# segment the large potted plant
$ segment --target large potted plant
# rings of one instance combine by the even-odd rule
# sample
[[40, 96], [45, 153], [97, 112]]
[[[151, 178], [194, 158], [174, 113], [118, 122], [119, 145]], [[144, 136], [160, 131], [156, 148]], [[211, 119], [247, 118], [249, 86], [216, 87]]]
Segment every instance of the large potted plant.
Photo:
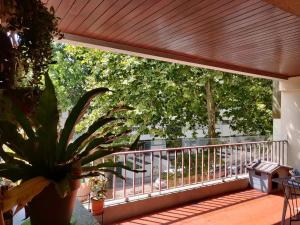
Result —
[[136, 137], [132, 138], [127, 128], [124, 128], [124, 117], [117, 116], [121, 111], [128, 110], [128, 107], [122, 106], [114, 108], [99, 118], [82, 134], [73, 140], [75, 126], [84, 115], [88, 108], [90, 101], [96, 96], [110, 91], [106, 88], [99, 88], [89, 91], [81, 97], [70, 113], [63, 128], [59, 131], [59, 115], [54, 87], [49, 77], [45, 75], [45, 86], [38, 103], [36, 111], [30, 118], [20, 110], [17, 106], [13, 107], [14, 122], [6, 120], [0, 120], [0, 156], [4, 161], [0, 166], [0, 176], [15, 181], [21, 181], [20, 185], [7, 192], [2, 201], [2, 208], [4, 212], [17, 205], [17, 209], [28, 203], [32, 225], [69, 225], [70, 220], [80, 178], [101, 175], [105, 172], [117, 173], [111, 168], [118, 167], [131, 170], [122, 164], [109, 161], [93, 165], [89, 163], [117, 151], [128, 150]]

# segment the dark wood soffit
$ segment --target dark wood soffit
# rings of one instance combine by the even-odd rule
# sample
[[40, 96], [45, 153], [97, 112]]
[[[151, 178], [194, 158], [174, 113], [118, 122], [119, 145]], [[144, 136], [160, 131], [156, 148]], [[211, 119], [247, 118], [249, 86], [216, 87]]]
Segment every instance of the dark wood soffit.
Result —
[[285, 11], [293, 14], [297, 16], [300, 16], [300, 1], [298, 0], [264, 0], [264, 1], [273, 5]]
[[133, 46], [116, 42], [111, 42], [73, 34], [64, 33], [64, 40], [61, 41], [67, 43], [76, 45], [80, 45], [92, 48], [97, 48], [105, 50], [137, 56], [165, 61], [170, 62], [179, 63], [188, 65], [201, 67], [228, 72], [253, 76], [268, 78], [287, 79], [293, 76], [287, 76], [283, 74], [274, 73], [267, 71], [259, 70], [251, 68], [243, 67], [236, 65], [228, 64], [220, 62], [213, 61], [206, 59], [189, 55], [186, 55], [181, 53], [151, 48], [145, 48]]

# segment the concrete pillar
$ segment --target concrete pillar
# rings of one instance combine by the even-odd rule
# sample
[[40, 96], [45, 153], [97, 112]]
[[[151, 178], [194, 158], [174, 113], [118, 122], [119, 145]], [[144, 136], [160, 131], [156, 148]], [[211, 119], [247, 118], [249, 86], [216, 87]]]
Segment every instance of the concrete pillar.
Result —
[[276, 131], [280, 133], [281, 139], [286, 139], [288, 142], [288, 146], [287, 151], [288, 155], [288, 159], [287, 164], [295, 168], [300, 172], [300, 78], [292, 78], [284, 81], [280, 81], [279, 88], [281, 92], [281, 122], [280, 126], [282, 131]]

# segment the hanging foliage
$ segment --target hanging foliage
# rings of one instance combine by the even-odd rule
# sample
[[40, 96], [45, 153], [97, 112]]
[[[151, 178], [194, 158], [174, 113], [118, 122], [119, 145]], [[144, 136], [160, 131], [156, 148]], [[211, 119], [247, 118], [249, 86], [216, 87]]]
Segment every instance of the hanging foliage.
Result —
[[[1, 5], [0, 16], [1, 20], [0, 31], [0, 46], [5, 50], [1, 53], [0, 60], [1, 67], [0, 82], [3, 88], [18, 86], [22, 86], [37, 87], [41, 82], [41, 77], [47, 73], [49, 64], [51, 64], [52, 52], [51, 44], [55, 36], [61, 37], [61, 36], [57, 27], [58, 23], [58, 18], [55, 16], [53, 7], [49, 9], [39, 0], [1, 0]], [[11, 44], [7, 44], [9, 40]]]

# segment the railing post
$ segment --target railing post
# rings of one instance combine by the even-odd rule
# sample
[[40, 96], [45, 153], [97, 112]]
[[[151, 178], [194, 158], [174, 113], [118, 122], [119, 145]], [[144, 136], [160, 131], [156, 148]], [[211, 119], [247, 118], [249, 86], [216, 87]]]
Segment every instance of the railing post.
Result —
[[[133, 172], [133, 196], [135, 196], [136, 190], [136, 173]], [[133, 169], [136, 170], [136, 155], [134, 152], [133, 157]]]
[[182, 181], [181, 186], [184, 186], [184, 150], [181, 150], [182, 159], [181, 162], [182, 160], [181, 165], [182, 169], [181, 170], [181, 183]]
[[220, 147], [219, 150], [220, 150], [219, 153], [219, 179], [221, 179], [222, 175], [222, 147]]
[[174, 153], [175, 155], [174, 159], [175, 157], [174, 161], [175, 159], [174, 166], [174, 170], [175, 168], [174, 175], [174, 188], [176, 188], [177, 184], [177, 152], [176, 149]]
[[233, 145], [231, 145], [230, 148], [230, 177], [232, 177], [232, 171], [233, 157]]
[[228, 161], [227, 156], [227, 146], [225, 146], [225, 160], [224, 165], [225, 163], [224, 174], [225, 172], [224, 177], [227, 178], [227, 159]]
[[199, 182], [198, 181], [198, 148], [194, 149], [196, 150], [195, 153], [195, 183]]
[[189, 163], [188, 167], [189, 169], [188, 174], [189, 178], [188, 179], [190, 185], [191, 183], [191, 149], [189, 149], [188, 152], [189, 159]]
[[170, 159], [170, 155], [169, 151], [165, 152], [167, 153], [167, 189], [169, 189], [169, 173]]
[[[116, 167], [114, 167], [114, 171], [115, 173], [113, 175], [113, 191], [112, 196], [113, 194], [113, 199], [117, 198], [116, 197], [116, 173], [115, 175], [116, 171]], [[114, 163], [116, 163], [116, 157], [114, 154], [113, 159]]]
[[150, 191], [152, 194], [153, 190], [153, 153], [152, 151], [150, 157], [151, 157], [150, 161], [151, 160], [150, 164], [151, 164], [150, 179]]
[[238, 154], [237, 145], [235, 145], [235, 175], [236, 179], [238, 175]]
[[201, 167], [201, 174], [202, 172], [201, 179], [202, 184], [204, 181], [204, 151], [202, 147], [201, 150], [202, 154], [201, 152], [202, 155], [201, 160], [202, 160], [201, 164], [202, 162]]
[[209, 182], [210, 178], [210, 147], [207, 148], [208, 152], [207, 150], [208, 154], [208, 164], [207, 175], [207, 179]]
[[162, 187], [161, 186], [161, 182], [162, 168], [162, 151], [159, 151], [159, 191], [161, 192]]
[[213, 177], [214, 181], [216, 178], [216, 149], [214, 146], [213, 150], [214, 154], [213, 158], [214, 157], [213, 161], [214, 160], [213, 168], [214, 166]]
[[[126, 199], [127, 198], [126, 193], [126, 171], [124, 168], [124, 172], [123, 187], [123, 197]], [[127, 155], [125, 153], [124, 155], [124, 166], [126, 166], [126, 159]]]
[[[144, 182], [145, 178], [145, 173], [142, 173], [142, 194], [146, 193], [145, 192], [145, 186]], [[142, 153], [142, 170], [145, 170], [145, 153]]]

